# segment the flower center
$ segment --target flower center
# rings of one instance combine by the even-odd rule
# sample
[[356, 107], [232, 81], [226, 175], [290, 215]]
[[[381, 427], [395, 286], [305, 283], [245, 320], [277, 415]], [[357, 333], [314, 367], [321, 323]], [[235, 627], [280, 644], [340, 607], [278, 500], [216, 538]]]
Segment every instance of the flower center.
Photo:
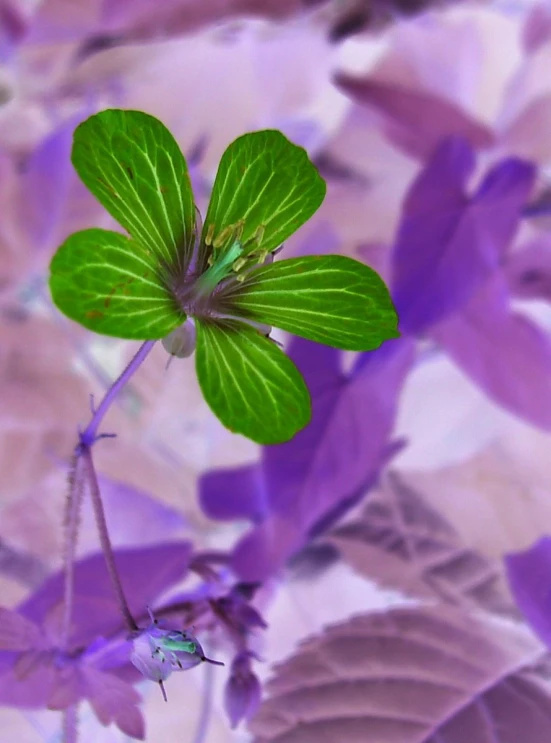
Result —
[[197, 300], [211, 294], [220, 282], [234, 271], [234, 263], [243, 255], [243, 244], [236, 238], [229, 248], [219, 256], [205, 272], [195, 281], [193, 294]]

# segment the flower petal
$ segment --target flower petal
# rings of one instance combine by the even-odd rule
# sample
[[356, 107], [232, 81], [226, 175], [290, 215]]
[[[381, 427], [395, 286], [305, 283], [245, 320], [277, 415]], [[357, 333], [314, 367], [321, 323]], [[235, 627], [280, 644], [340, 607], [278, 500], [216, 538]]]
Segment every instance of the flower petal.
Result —
[[455, 103], [425, 90], [412, 90], [402, 86], [373, 79], [358, 78], [344, 74], [338, 74], [335, 81], [338, 87], [359, 104], [380, 117], [386, 134], [391, 142], [412, 157], [421, 158], [429, 157], [443, 137], [453, 135], [465, 137], [475, 148], [487, 148], [493, 144], [494, 135], [488, 127], [474, 119]]
[[[227, 148], [220, 161], [202, 233], [202, 244], [208, 239], [210, 245], [224, 230], [230, 230], [242, 221], [244, 230], [239, 238], [242, 244], [257, 235], [254, 248], [269, 253], [279, 246], [315, 213], [325, 197], [326, 185], [303, 148], [292, 143], [280, 132], [273, 129], [246, 134], [238, 138]], [[206, 260], [206, 250], [202, 256]]]
[[431, 334], [458, 366], [493, 400], [514, 414], [545, 430], [551, 430], [551, 341], [548, 334], [530, 319], [510, 309], [506, 281], [501, 273], [496, 273], [472, 299], [464, 309], [431, 329]]
[[269, 339], [250, 326], [230, 320], [211, 322], [197, 320], [196, 372], [204, 397], [214, 413], [226, 427], [259, 443], [268, 444], [284, 442], [291, 438], [308, 423], [311, 413], [310, 397], [305, 382], [293, 362]]
[[152, 340], [164, 337], [185, 320], [185, 315], [178, 307], [158, 277], [156, 260], [138, 244], [118, 233], [97, 229], [89, 229], [71, 235], [57, 251], [50, 265], [50, 288], [54, 303], [65, 314], [85, 327], [96, 332], [121, 338], [140, 340]]
[[264, 581], [278, 572], [288, 559], [310, 539], [325, 529], [366, 494], [393, 451], [391, 436], [395, 419], [399, 393], [414, 358], [415, 341], [408, 339], [393, 340], [377, 350], [360, 356], [352, 372], [346, 375], [339, 369], [339, 354], [336, 350], [296, 338], [288, 351], [305, 377], [312, 394], [313, 415], [311, 423], [288, 443], [264, 449], [258, 481], [262, 481], [266, 518], [246, 534], [233, 550], [232, 567], [241, 580], [248, 582]]
[[139, 111], [108, 109], [90, 117], [75, 129], [72, 157], [73, 164], [83, 182], [109, 212], [130, 234], [133, 238], [169, 267], [184, 271], [190, 261], [194, 243], [195, 209], [186, 162], [173, 136], [158, 119]]
[[512, 158], [502, 161], [489, 171], [475, 195], [470, 198], [466, 192], [466, 182], [475, 165], [472, 149], [463, 139], [451, 138], [443, 143], [414, 182], [405, 201], [402, 219], [392, 257], [393, 280], [392, 291], [403, 332], [415, 334], [423, 332], [432, 324], [444, 319], [463, 306], [499, 264], [518, 226], [522, 210], [533, 183], [535, 169], [529, 164]]
[[280, 261], [253, 270], [242, 284], [235, 282], [219, 295], [225, 311], [282, 329], [308, 339], [346, 350], [372, 350], [388, 339], [398, 337], [396, 312], [385, 284], [375, 271], [366, 265], [345, 256], [328, 255], [324, 256], [307, 256]]

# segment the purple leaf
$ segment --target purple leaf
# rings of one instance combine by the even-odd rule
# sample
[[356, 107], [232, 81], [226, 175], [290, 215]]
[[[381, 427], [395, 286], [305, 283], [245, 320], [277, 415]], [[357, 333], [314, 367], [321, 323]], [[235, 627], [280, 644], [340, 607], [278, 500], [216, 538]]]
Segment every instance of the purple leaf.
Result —
[[475, 164], [473, 152], [466, 141], [456, 138], [442, 143], [412, 185], [404, 203], [402, 217], [392, 255], [392, 294], [400, 320], [400, 331], [413, 334], [424, 332], [431, 325], [449, 316], [467, 302], [482, 283], [498, 265], [517, 228], [522, 210], [533, 184], [534, 170], [531, 165], [515, 159], [504, 160], [490, 170], [473, 196], [467, 196], [466, 186]]
[[73, 231], [97, 225], [99, 219], [105, 216], [105, 212], [76, 175], [70, 161], [73, 133], [76, 126], [87, 114], [74, 116], [56, 129], [38, 145], [27, 161], [20, 182], [19, 217], [24, 231], [31, 246], [36, 250], [51, 251]]
[[510, 587], [519, 608], [535, 631], [546, 644], [551, 648], [551, 537], [545, 536], [527, 550], [506, 555], [505, 564]]
[[396, 84], [383, 82], [367, 78], [357, 78], [344, 74], [338, 74], [335, 79], [337, 86], [359, 104], [380, 119], [386, 135], [393, 144], [412, 157], [424, 159], [430, 156], [435, 148], [444, 137], [459, 136], [469, 141], [473, 148], [488, 148], [493, 144], [494, 136], [489, 128], [473, 119], [454, 103], [427, 91], [409, 89]]
[[41, 663], [39, 657], [32, 658], [27, 669], [14, 667], [14, 658], [12, 653], [1, 653], [0, 658], [0, 700], [2, 705], [23, 708], [43, 708], [47, 706], [51, 691], [55, 686], [57, 679], [57, 672], [53, 665]]
[[[115, 559], [131, 611], [137, 617], [145, 613], [147, 605], [152, 604], [159, 595], [176, 583], [185, 575], [191, 554], [191, 545], [187, 542], [173, 542], [145, 548], [115, 550]], [[71, 635], [71, 646], [86, 645], [98, 635], [108, 635], [116, 631], [121, 625], [121, 618], [102, 554], [96, 554], [76, 562], [75, 570], [75, 598], [73, 614], [74, 631]], [[23, 616], [39, 624], [45, 622], [60, 605], [63, 598], [63, 574], [59, 572], [50, 578], [17, 609]]]
[[54, 710], [64, 710], [85, 698], [89, 701], [101, 723], [106, 726], [113, 722], [126, 734], [139, 739], [144, 739], [144, 722], [139, 708], [140, 696], [127, 681], [108, 672], [129, 662], [130, 643], [118, 641], [113, 644], [101, 639], [96, 641], [81, 653], [66, 654], [54, 648], [47, 648], [44, 641], [42, 650], [30, 650], [17, 656], [12, 653], [0, 653], [0, 700], [5, 705], [26, 708], [47, 707]]
[[111, 674], [105, 673], [92, 667], [85, 667], [82, 672], [85, 688], [85, 694], [100, 722], [105, 726], [114, 722], [121, 731], [132, 738], [140, 740], [145, 740], [145, 726], [143, 717], [138, 704], [142, 698], [131, 685]]
[[530, 320], [510, 310], [507, 286], [503, 275], [497, 273], [471, 300], [465, 309], [432, 329], [431, 334], [454, 361], [490, 398], [510, 411], [533, 424], [547, 430], [551, 429], [551, 341], [547, 334]]
[[303, 642], [295, 655], [276, 668], [275, 675], [266, 687], [270, 696], [249, 726], [257, 743], [364, 743], [369, 740], [378, 743], [507, 743], [547, 743], [551, 735], [551, 699], [549, 686], [528, 670], [542, 655], [542, 647], [522, 629], [443, 607], [415, 607], [359, 616], [326, 629], [324, 633]]
[[[338, 351], [302, 340], [295, 340], [289, 352], [306, 379], [313, 401], [312, 422], [288, 443], [264, 448], [262, 462], [258, 465], [264, 482], [261, 492], [266, 504], [264, 521], [244, 537], [235, 550], [233, 564], [242, 581], [263, 580], [281, 567], [289, 557], [301, 547], [310, 533], [317, 532], [320, 521], [327, 521], [326, 526], [340, 514], [344, 502], [346, 508], [364, 495], [393, 449], [389, 441], [395, 418], [397, 397], [414, 355], [414, 344], [409, 341], [390, 341], [378, 350], [361, 355], [355, 369], [347, 375], [340, 371]], [[219, 496], [235, 503], [236, 513], [242, 514], [240, 492], [221, 492]]]
[[371, 494], [361, 514], [356, 518], [331, 531], [327, 536], [329, 542], [337, 547], [343, 557], [358, 572], [386, 587], [420, 598], [437, 599], [467, 608], [480, 607], [491, 611], [517, 615], [503, 584], [499, 565], [464, 545], [455, 529], [417, 493], [402, 482], [395, 474], [386, 478], [384, 485]]
[[265, 489], [265, 482], [262, 470], [258, 465], [254, 464], [237, 468], [213, 470], [201, 476], [199, 482], [199, 497], [201, 506], [205, 514], [210, 518], [216, 520], [225, 520], [246, 519], [256, 522], [262, 520], [267, 514], [267, 507]]
[[9, 59], [14, 51], [25, 35], [27, 29], [28, 15], [17, 0], [2, 0], [0, 3], [0, 60], [3, 64]]
[[[99, 482], [105, 509], [109, 515], [109, 528], [111, 541], [116, 547], [152, 544], [157, 544], [172, 537], [176, 538], [185, 525], [185, 520], [178, 510], [168, 506], [146, 492], [120, 481], [114, 480], [104, 475], [98, 475]], [[97, 550], [97, 529], [92, 505], [90, 499], [86, 499], [83, 505], [81, 533], [87, 531], [94, 536], [94, 551]]]
[[69, 184], [76, 185], [70, 161], [73, 132], [78, 120], [69, 120], [45, 139], [30, 156], [26, 163], [24, 172], [21, 179], [21, 223], [28, 235], [29, 243], [39, 249], [47, 249], [52, 247], [68, 194]]
[[84, 699], [89, 701], [100, 723], [105, 726], [114, 723], [124, 733], [134, 738], [143, 740], [145, 736], [145, 725], [139, 706], [142, 697], [129, 683], [99, 669], [88, 663], [84, 662], [55, 669], [55, 675], [47, 692], [47, 708], [54, 710], [64, 710]]
[[42, 641], [42, 633], [35, 623], [26, 619], [15, 612], [0, 606], [0, 650], [23, 651], [34, 649], [41, 646]]

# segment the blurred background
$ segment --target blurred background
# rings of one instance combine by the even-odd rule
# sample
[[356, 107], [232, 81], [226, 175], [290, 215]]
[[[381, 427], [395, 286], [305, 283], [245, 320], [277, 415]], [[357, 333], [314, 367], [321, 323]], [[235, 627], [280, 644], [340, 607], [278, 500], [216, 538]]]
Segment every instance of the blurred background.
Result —
[[[91, 393], [98, 401], [138, 346], [93, 335], [65, 318], [51, 305], [46, 274], [53, 252], [70, 232], [92, 226], [114, 228], [111, 219], [79, 182], [70, 164], [71, 134], [78, 123], [95, 111], [110, 107], [141, 109], [161, 119], [174, 134], [188, 160], [198, 206], [204, 214], [219, 159], [226, 146], [243, 132], [276, 127], [307, 150], [328, 184], [323, 208], [285, 245], [286, 256], [337, 251], [371, 264], [389, 281], [392, 271], [417, 270], [413, 251], [404, 270], [398, 266], [407, 228], [422, 265], [418, 291], [432, 294], [422, 275], [455, 250], [450, 276], [469, 282], [469, 245], [482, 238], [502, 241], [495, 280], [501, 282], [497, 305], [474, 292], [450, 316], [408, 334], [412, 356], [397, 372], [373, 380], [372, 403], [356, 409], [366, 437], [382, 437], [392, 451], [379, 466], [373, 498], [399, 483], [412, 489], [454, 529], [458, 542], [499, 564], [505, 553], [525, 548], [551, 529], [551, 312], [551, 5], [518, 0], [478, 2], [435, 0], [0, 0], [0, 595], [3, 606], [13, 607], [60, 564], [67, 457], [74, 446], [77, 429], [88, 421]], [[192, 359], [172, 360], [159, 344], [107, 417], [104, 428], [118, 435], [94, 450], [115, 545], [144, 545], [184, 535], [203, 548], [229, 549], [246, 529], [242, 522], [219, 523], [205, 516], [198, 498], [198, 478], [210, 471], [259, 461], [259, 447], [221, 427], [200, 395]], [[356, 571], [346, 562], [328, 564], [279, 583], [263, 607], [269, 626], [260, 652], [267, 665], [288, 655], [299, 639], [356, 611], [399, 601], [404, 585], [391, 586], [374, 570]], [[510, 158], [521, 158], [533, 174], [521, 204], [503, 185], [486, 202], [482, 193], [464, 220], [459, 248], [445, 229], [427, 259], [424, 236], [405, 223], [406, 197], [429, 166], [434, 178], [418, 209], [410, 199], [410, 216], [435, 221], [452, 181], [443, 169], [439, 188], [433, 156], [452, 134], [473, 157], [453, 207], [459, 214], [492, 167]], [[204, 700], [205, 676], [200, 668], [170, 681], [173, 704], [165, 705], [154, 684], [143, 686], [149, 740], [193, 741]], [[57, 712], [0, 708], [0, 741], [61, 741]], [[230, 730], [220, 702], [221, 680], [215, 680], [206, 742], [248, 741], [246, 729]], [[113, 727], [103, 729], [85, 708], [81, 722], [82, 741], [121, 741], [127, 738]], [[85, 508], [79, 555], [99, 549], [92, 518]], [[514, 212], [512, 224], [495, 234], [486, 222]], [[354, 361], [344, 355], [344, 370]]]

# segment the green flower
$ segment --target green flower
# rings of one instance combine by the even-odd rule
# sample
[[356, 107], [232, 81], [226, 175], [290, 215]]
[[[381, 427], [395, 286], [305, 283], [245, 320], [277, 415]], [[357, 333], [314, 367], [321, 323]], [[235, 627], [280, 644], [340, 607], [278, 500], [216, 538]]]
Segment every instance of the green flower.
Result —
[[227, 148], [220, 162], [203, 228], [197, 217], [186, 162], [174, 138], [162, 123], [143, 112], [114, 109], [95, 114], [76, 128], [71, 160], [82, 181], [114, 218], [128, 231], [129, 235], [93, 228], [73, 234], [59, 247], [51, 263], [50, 287], [54, 303], [63, 313], [92, 331], [125, 339], [146, 340], [164, 339], [192, 316], [196, 334], [196, 371], [206, 402], [226, 427], [265, 445], [286, 441], [310, 421], [310, 396], [298, 369], [276, 344], [254, 325], [274, 326], [315, 341], [348, 350], [369, 350], [398, 335], [396, 314], [384, 282], [371, 268], [340, 255], [310, 256], [272, 262], [272, 253], [316, 212], [324, 199], [326, 186], [304, 149], [292, 144], [279, 131], [268, 130], [242, 135]]

